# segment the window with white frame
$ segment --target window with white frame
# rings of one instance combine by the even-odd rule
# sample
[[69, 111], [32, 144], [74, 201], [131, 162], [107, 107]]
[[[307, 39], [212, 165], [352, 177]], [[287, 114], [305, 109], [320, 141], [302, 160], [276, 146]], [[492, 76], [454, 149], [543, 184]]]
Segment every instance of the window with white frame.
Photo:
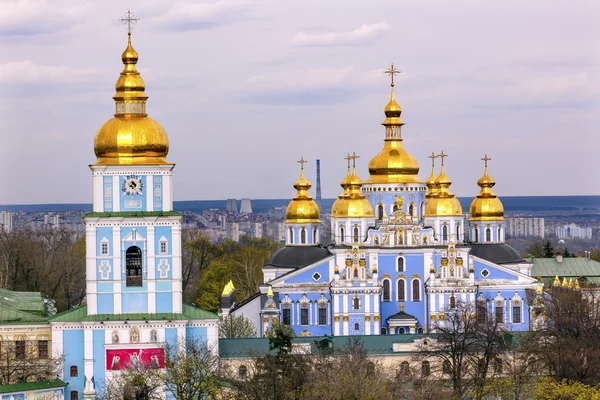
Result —
[[406, 301], [406, 281], [403, 279], [399, 279], [397, 283], [397, 295], [398, 301], [402, 302]]
[[100, 246], [100, 254], [103, 255], [108, 255], [109, 253], [109, 243], [107, 239], [105, 238], [104, 237], [101, 241]]
[[168, 252], [168, 243], [166, 239], [165, 238], [161, 238], [161, 239], [159, 242], [159, 253], [162, 254], [167, 254]]
[[382, 283], [383, 287], [383, 300], [381, 301], [391, 301], [390, 279], [384, 279]]
[[412, 284], [412, 301], [421, 301], [420, 285], [420, 281], [417, 279], [413, 279]]
[[398, 256], [397, 263], [397, 271], [400, 272], [404, 272], [405, 270], [405, 260], [403, 256]]

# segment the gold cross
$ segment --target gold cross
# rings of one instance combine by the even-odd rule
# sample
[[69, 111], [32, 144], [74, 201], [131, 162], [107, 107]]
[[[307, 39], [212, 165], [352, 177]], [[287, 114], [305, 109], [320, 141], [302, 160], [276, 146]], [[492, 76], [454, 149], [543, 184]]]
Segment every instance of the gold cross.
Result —
[[304, 160], [302, 156], [301, 159], [298, 161], [297, 162], [301, 164], [301, 170], [303, 170], [304, 164], [308, 162]]
[[448, 156], [447, 154], [444, 154], [443, 149], [442, 152], [436, 157], [440, 157], [442, 161], [441, 160], [441, 165], [444, 166], [444, 158]]
[[356, 163], [356, 159], [361, 157], [359, 157], [359, 156], [354, 153], [356, 152], [353, 152], [352, 156], [349, 157], [353, 160], [353, 168], [355, 168]]
[[435, 166], [434, 162], [435, 158], [439, 157], [439, 155], [435, 155], [433, 151], [430, 156], [427, 157], [432, 159], [432, 167], [436, 167]]
[[480, 159], [484, 161], [485, 167], [486, 169], [488, 166], [488, 161], [493, 160], [486, 155], [488, 154], [485, 154], [484, 158]]
[[402, 72], [396, 69], [395, 69], [394, 65], [392, 62], [391, 67], [389, 70], [384, 71], [385, 74], [387, 74], [391, 75], [391, 85], [393, 88], [394, 84], [394, 75], [399, 73]]
[[132, 14], [130, 10], [128, 10], [126, 14], [118, 20], [120, 21], [127, 26], [128, 33], [131, 34], [132, 30], [132, 24], [136, 24], [135, 23], [140, 20]]
[[348, 169], [350, 169], [350, 161], [352, 158], [352, 156], [348, 153], [347, 157], [344, 158], [344, 160], [347, 160], [348, 164]]

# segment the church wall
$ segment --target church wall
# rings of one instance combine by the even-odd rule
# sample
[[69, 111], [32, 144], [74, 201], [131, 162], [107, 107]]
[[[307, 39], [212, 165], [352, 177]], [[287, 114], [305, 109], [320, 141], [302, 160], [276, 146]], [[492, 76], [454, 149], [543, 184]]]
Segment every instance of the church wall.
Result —
[[161, 293], [159, 291], [156, 295], [156, 313], [173, 313], [173, 295], [171, 292], [167, 292]]
[[97, 308], [98, 314], [110, 314], [114, 313], [114, 295], [112, 294], [98, 294], [97, 297], [98, 301]]
[[123, 283], [122, 285], [123, 293], [121, 297], [122, 301], [121, 305], [122, 313], [142, 313], [148, 311], [148, 302], [147, 283], [145, 282], [143, 287], [136, 288], [134, 289], [145, 290], [147, 293], [125, 293], [125, 289], [131, 292], [132, 287], [128, 287]]
[[[484, 280], [482, 279], [490, 280], [494, 280], [498, 279], [516, 281], [520, 278], [514, 274], [501, 270], [482, 262], [474, 257], [470, 257], [471, 261], [473, 261], [473, 264], [475, 272], [475, 280]], [[490, 274], [485, 277], [481, 274], [483, 270], [487, 270]]]
[[[287, 279], [285, 279], [284, 284], [298, 283], [302, 283], [306, 282], [311, 283], [326, 283], [330, 281], [329, 270], [329, 261], [325, 262], [325, 263], [309, 268], [304, 272], [298, 274]], [[320, 276], [319, 280], [314, 280], [313, 275], [317, 272]]]
[[98, 388], [98, 384], [104, 381], [105, 377], [105, 343], [106, 339], [105, 330], [95, 329], [93, 332], [93, 352], [94, 362], [93, 366], [94, 372], [94, 379], [97, 390]]
[[[143, 190], [135, 195], [135, 197], [124, 194], [120, 196], [120, 211], [144, 211], [148, 210], [147, 205], [147, 195], [148, 191], [147, 182], [147, 176], [143, 175], [137, 175], [133, 175], [138, 178], [143, 186]], [[119, 176], [119, 190], [125, 185], [126, 180], [130, 175], [124, 176]]]
[[[70, 395], [71, 391], [76, 390], [81, 394], [83, 392], [84, 384], [84, 331], [81, 329], [77, 329], [73, 330], [63, 330], [64, 356], [64, 364], [63, 373], [64, 379], [68, 384], [66, 390], [67, 398], [71, 398]], [[78, 377], [70, 377], [70, 366], [77, 366]]]

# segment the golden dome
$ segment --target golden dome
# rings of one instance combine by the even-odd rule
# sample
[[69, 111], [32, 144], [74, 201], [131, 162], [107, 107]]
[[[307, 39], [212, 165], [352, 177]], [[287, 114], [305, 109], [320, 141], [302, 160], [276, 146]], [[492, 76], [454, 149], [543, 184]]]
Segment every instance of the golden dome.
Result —
[[387, 183], [420, 183], [422, 182], [418, 176], [419, 168], [418, 161], [403, 148], [401, 134], [401, 128], [404, 123], [400, 118], [401, 112], [401, 108], [395, 100], [394, 90], [394, 86], [392, 83], [391, 98], [385, 109], [386, 120], [382, 124], [386, 129], [386, 136], [383, 150], [370, 160], [369, 167], [370, 178], [364, 183], [370, 184]]
[[348, 174], [341, 184], [344, 189], [344, 193], [337, 198], [332, 207], [332, 211], [331, 213], [333, 217], [341, 218], [354, 217], [358, 218], [365, 217], [374, 217], [373, 209], [370, 203], [360, 190], [363, 183], [356, 174], [356, 167], [354, 166], [352, 174], [348, 170]]
[[492, 188], [495, 184], [495, 182], [488, 174], [487, 161], [490, 160], [486, 155], [484, 159], [485, 163], [485, 169], [483, 177], [478, 180], [477, 183], [481, 189], [479, 193], [470, 205], [470, 220], [477, 220], [481, 221], [490, 220], [504, 220], [504, 211], [503, 204], [493, 191]]
[[[320, 211], [317, 203], [313, 200], [308, 191], [311, 187], [311, 183], [304, 178], [304, 169], [302, 167], [300, 179], [294, 183], [294, 187], [297, 191], [297, 195], [292, 200], [289, 204], [286, 211], [286, 223], [319, 223]], [[305, 161], [302, 159], [302, 165]]]
[[116, 105], [115, 117], [107, 121], [97, 132], [94, 141], [94, 150], [97, 157], [96, 165], [129, 164], [168, 164], [166, 158], [169, 148], [168, 137], [163, 127], [157, 122], [146, 115], [146, 102], [148, 97], [145, 93], [145, 84], [136, 68], [138, 54], [131, 45], [131, 33], [129, 33], [127, 47], [122, 56], [124, 67], [116, 83], [116, 93], [113, 97]]
[[426, 184], [428, 188], [428, 191], [426, 195], [426, 199], [428, 199], [439, 196], [438, 195], [439, 186], [436, 184], [435, 165], [435, 158], [439, 157], [437, 156], [432, 152], [431, 156], [427, 157], [432, 159], [432, 170], [431, 174], [427, 180], [426, 179]]
[[425, 214], [427, 217], [452, 216], [462, 216], [462, 207], [459, 201], [454, 194], [449, 191], [449, 187], [451, 184], [451, 180], [445, 173], [445, 169], [442, 160], [442, 165], [440, 174], [434, 182], [437, 187], [437, 195], [428, 199], [426, 202], [426, 207]]

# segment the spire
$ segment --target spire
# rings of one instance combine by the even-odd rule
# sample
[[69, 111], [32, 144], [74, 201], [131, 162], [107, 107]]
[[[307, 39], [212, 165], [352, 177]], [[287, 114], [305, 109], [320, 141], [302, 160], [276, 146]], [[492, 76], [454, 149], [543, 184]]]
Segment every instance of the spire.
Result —
[[536, 292], [537, 294], [541, 294], [543, 290], [542, 291], [542, 286], [540, 282], [538, 280], [536, 288]]
[[269, 297], [273, 297], [274, 295], [272, 288], [271, 284], [270, 286], [269, 284], [267, 295]]
[[561, 285], [559, 277], [556, 275], [554, 279], [553, 286], [559, 286]]
[[562, 285], [564, 287], [568, 287], [569, 285], [566, 277], [564, 277]]
[[146, 116], [146, 102], [148, 97], [145, 93], [145, 83], [136, 68], [138, 60], [138, 52], [133, 48], [131, 38], [131, 32], [128, 32], [128, 43], [126, 48], [121, 57], [124, 67], [116, 83], [116, 93], [113, 97], [116, 104], [116, 116], [122, 115], [127, 116], [133, 115]]
[[[400, 132], [400, 127], [405, 124], [400, 118], [401, 112], [401, 108], [395, 99], [394, 82], [394, 76], [402, 71], [395, 69], [393, 62], [389, 70], [384, 71], [385, 74], [389, 74], [391, 78], [391, 95], [390, 100], [386, 106], [385, 109], [386, 120], [382, 123], [386, 128], [386, 139], [401, 139]], [[388, 129], [392, 127], [395, 129]]]
[[232, 280], [229, 280], [229, 281], [225, 286], [222, 293], [222, 296], [228, 296], [232, 294], [235, 289], [234, 284], [233, 286]]

